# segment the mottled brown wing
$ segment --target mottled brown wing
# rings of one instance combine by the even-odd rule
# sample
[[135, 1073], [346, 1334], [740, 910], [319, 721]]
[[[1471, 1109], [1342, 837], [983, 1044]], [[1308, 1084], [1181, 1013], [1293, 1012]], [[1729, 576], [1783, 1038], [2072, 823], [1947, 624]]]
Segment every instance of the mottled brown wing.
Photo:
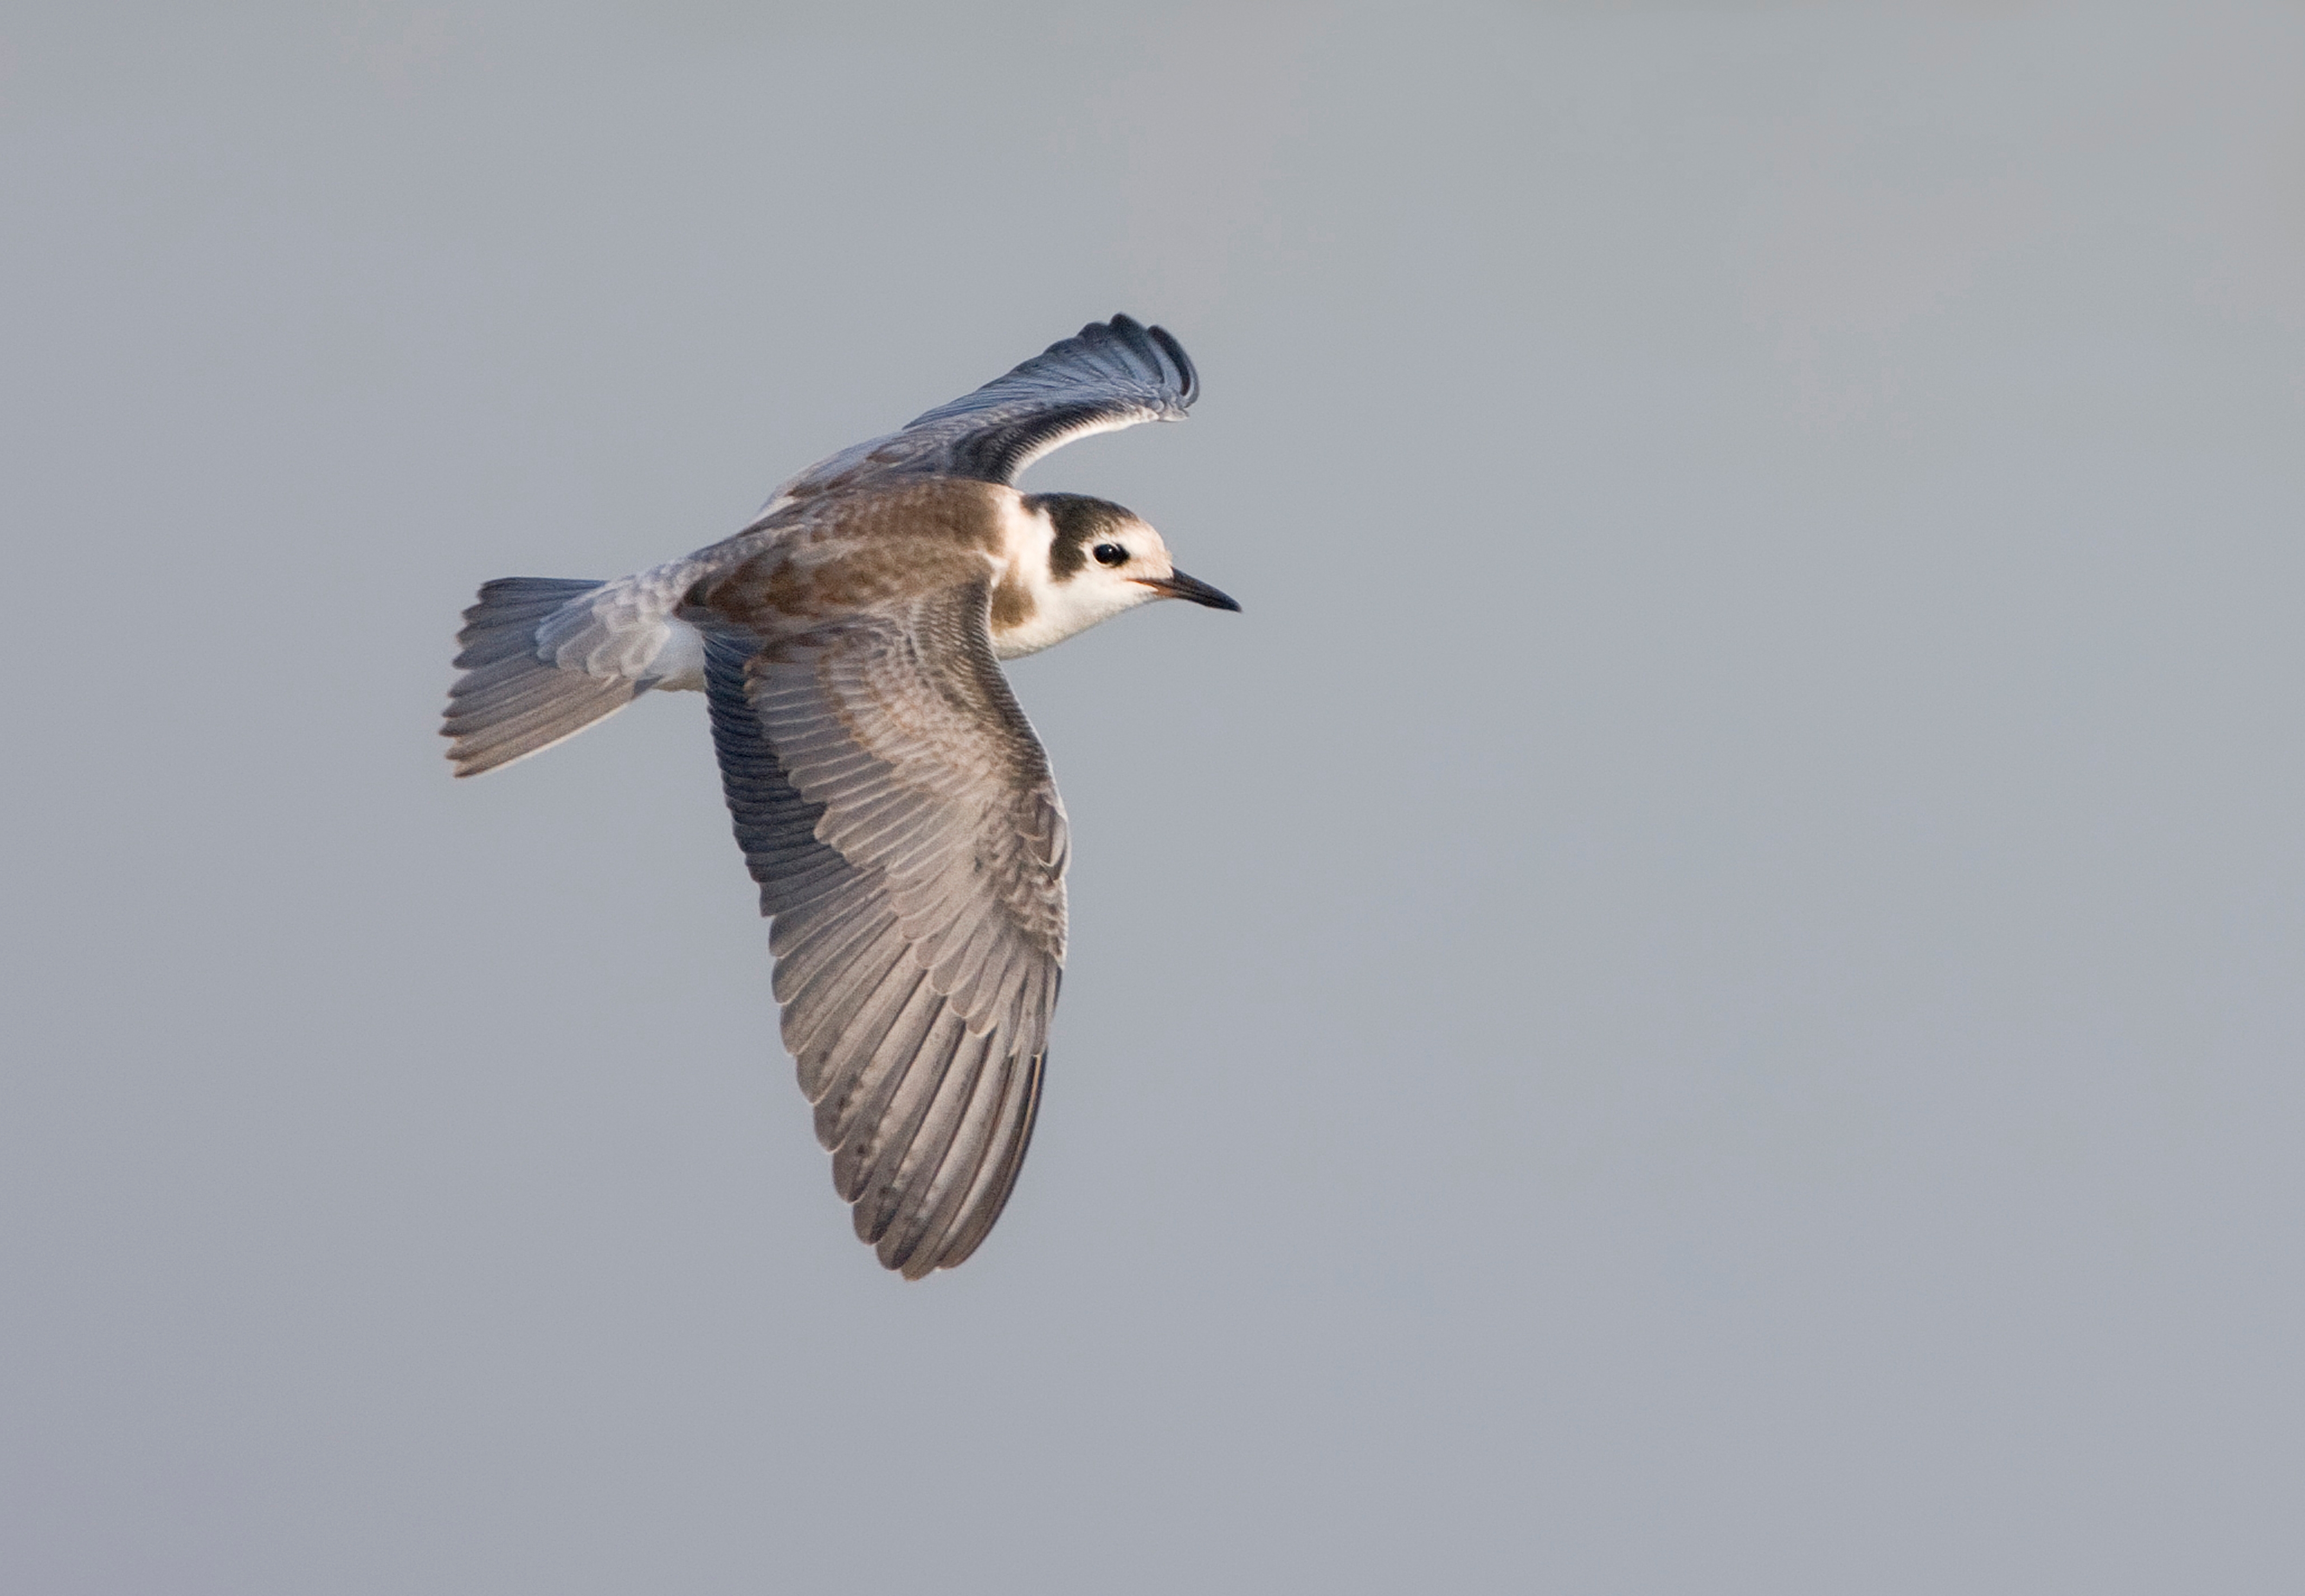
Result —
[[1043, 752], [991, 653], [987, 586], [980, 581], [761, 649], [714, 639], [707, 671], [715, 738], [736, 830], [770, 917], [783, 1033], [861, 1239], [875, 1244], [882, 1264], [915, 1278], [969, 1257], [1005, 1205], [1031, 1137], [1064, 951], [1067, 826]]

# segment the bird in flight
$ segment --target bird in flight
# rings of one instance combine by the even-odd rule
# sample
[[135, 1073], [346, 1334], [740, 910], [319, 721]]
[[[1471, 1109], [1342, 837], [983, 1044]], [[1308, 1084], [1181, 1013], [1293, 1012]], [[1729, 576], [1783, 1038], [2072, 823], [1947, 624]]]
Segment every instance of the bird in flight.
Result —
[[1022, 493], [1014, 480], [1039, 457], [1076, 437], [1184, 416], [1199, 392], [1194, 366], [1173, 335], [1121, 315], [1087, 327], [975, 391], [816, 464], [785, 484], [750, 526], [696, 553], [612, 582], [511, 577], [485, 583], [464, 619], [443, 731], [458, 777], [490, 771], [557, 743], [653, 689], [703, 691], [736, 836], [769, 916], [781, 1030], [858, 1235], [909, 1279], [965, 1261], [982, 1242], [1014, 1188], [1038, 1108], [1066, 943], [1067, 819], [1046, 756], [997, 662], [1041, 650], [1127, 609], [1166, 597], [1237, 612], [1234, 599], [1176, 569], [1158, 532], [1122, 506], [1084, 495]]

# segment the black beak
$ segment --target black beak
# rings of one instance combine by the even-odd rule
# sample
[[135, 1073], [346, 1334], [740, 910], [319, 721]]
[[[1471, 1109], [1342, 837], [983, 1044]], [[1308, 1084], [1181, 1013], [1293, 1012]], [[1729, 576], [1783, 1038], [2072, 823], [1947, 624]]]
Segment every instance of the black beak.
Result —
[[1173, 571], [1169, 577], [1161, 579], [1148, 578], [1134, 579], [1165, 597], [1182, 598], [1210, 607], [1238, 613], [1242, 607], [1237, 601], [1216, 588], [1178, 571]]

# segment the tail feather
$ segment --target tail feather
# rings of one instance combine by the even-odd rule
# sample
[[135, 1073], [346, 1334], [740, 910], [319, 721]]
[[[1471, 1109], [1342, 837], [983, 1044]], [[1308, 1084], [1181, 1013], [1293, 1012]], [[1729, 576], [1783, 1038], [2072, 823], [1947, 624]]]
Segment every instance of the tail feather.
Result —
[[604, 583], [567, 579], [508, 578], [490, 582], [481, 588], [478, 602], [465, 611], [455, 666], [464, 673], [451, 689], [442, 734], [452, 740], [448, 754], [461, 777], [496, 768], [560, 742], [629, 702], [643, 687], [625, 678], [600, 679], [579, 670], [563, 670], [539, 651], [538, 630], [549, 616]]

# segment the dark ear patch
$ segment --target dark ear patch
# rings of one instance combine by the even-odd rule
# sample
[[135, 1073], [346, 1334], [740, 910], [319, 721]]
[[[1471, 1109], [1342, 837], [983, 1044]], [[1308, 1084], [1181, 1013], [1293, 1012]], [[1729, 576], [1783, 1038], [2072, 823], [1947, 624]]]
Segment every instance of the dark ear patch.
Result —
[[1119, 531], [1135, 519], [1120, 505], [1088, 496], [1054, 493], [1026, 497], [1022, 503], [1027, 511], [1046, 511], [1052, 520], [1055, 534], [1050, 551], [1050, 573], [1059, 582], [1067, 580], [1085, 565], [1088, 548], [1103, 536]]

